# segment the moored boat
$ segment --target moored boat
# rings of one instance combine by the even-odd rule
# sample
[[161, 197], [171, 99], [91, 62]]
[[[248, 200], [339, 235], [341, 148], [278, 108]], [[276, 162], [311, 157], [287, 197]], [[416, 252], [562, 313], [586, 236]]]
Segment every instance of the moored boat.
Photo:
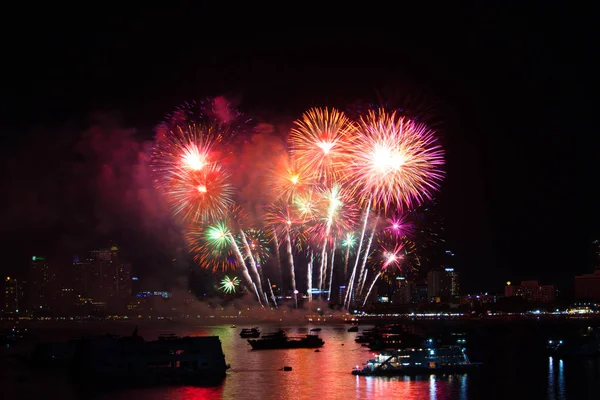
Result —
[[259, 339], [248, 339], [248, 342], [251, 346], [253, 350], [282, 349], [313, 348], [318, 348], [323, 346], [325, 342], [316, 334], [308, 334], [298, 337], [290, 337], [281, 329], [275, 332], [266, 334]]
[[475, 367], [481, 365], [481, 363], [472, 363], [467, 356], [463, 347], [457, 346], [444, 346], [436, 348], [408, 348], [391, 351], [387, 351], [376, 354], [374, 358], [370, 359], [362, 366], [357, 366], [352, 372], [352, 374], [362, 376], [396, 376], [441, 373], [451, 373], [464, 372], [470, 370]]
[[243, 328], [241, 332], [240, 333], [240, 337], [243, 338], [258, 338], [260, 335], [260, 331], [258, 327], [255, 327], [251, 328]]

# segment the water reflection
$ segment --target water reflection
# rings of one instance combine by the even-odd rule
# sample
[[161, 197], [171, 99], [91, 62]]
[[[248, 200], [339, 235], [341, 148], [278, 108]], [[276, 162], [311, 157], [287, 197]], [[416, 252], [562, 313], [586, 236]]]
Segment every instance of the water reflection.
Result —
[[[479, 371], [467, 374], [408, 377], [359, 377], [351, 374], [352, 369], [372, 357], [374, 353], [354, 342], [356, 334], [347, 332], [345, 326], [323, 326], [320, 334], [327, 344], [318, 352], [311, 349], [252, 351], [246, 340], [239, 337], [241, 325], [234, 329], [229, 325], [207, 327], [177, 326], [168, 329], [177, 335], [216, 335], [220, 337], [227, 362], [231, 367], [223, 384], [217, 387], [164, 387], [142, 388], [99, 394], [94, 398], [107, 400], [134, 399], [154, 400], [165, 399], [234, 399], [269, 400], [273, 399], [320, 400], [385, 398], [450, 400], [524, 398], [566, 399], [568, 390], [569, 398], [597, 400], [600, 378], [600, 362], [596, 359], [569, 359], [565, 361], [545, 357], [541, 354], [493, 351], [491, 360]], [[10, 382], [3, 398], [33, 398], [41, 398], [48, 393], [56, 393], [61, 399], [68, 400], [79, 398], [67, 375], [63, 377], [59, 371], [29, 371], [24, 365], [20, 370], [16, 359], [6, 358], [0, 365], [0, 383]], [[258, 326], [264, 334], [280, 327], [292, 335], [305, 333], [313, 326], [265, 325]], [[146, 329], [141, 333], [149, 340], [166, 331], [163, 326], [154, 330]], [[526, 356], [530, 358], [530, 364], [514, 363]], [[124, 326], [120, 334], [131, 334], [130, 326]], [[493, 344], [485, 344], [490, 351], [496, 348]], [[284, 371], [283, 366], [292, 366], [292, 371]]]
[[552, 357], [548, 357], [548, 400], [562, 400], [566, 399], [565, 391], [564, 376], [564, 362], [562, 359], [556, 360]]

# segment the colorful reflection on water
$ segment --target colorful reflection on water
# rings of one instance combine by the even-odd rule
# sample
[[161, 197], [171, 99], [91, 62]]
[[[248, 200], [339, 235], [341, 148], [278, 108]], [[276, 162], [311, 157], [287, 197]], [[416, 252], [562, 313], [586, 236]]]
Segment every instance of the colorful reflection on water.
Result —
[[[159, 334], [170, 332], [179, 335], [216, 335], [220, 338], [227, 362], [231, 367], [223, 383], [216, 387], [181, 386], [140, 388], [82, 395], [77, 390], [68, 377], [58, 371], [28, 370], [14, 359], [5, 358], [0, 365], [0, 383], [7, 398], [40, 398], [51, 392], [65, 400], [84, 398], [120, 400], [142, 399], [146, 400], [233, 399], [267, 400], [276, 399], [310, 400], [361, 399], [443, 400], [448, 399], [540, 399], [559, 400], [575, 398], [580, 399], [596, 399], [600, 388], [600, 359], [563, 360], [547, 357], [525, 347], [516, 348], [504, 335], [484, 339], [485, 365], [480, 370], [466, 374], [436, 375], [413, 377], [359, 377], [351, 374], [352, 368], [363, 363], [372, 356], [372, 352], [354, 341], [357, 333], [347, 331], [347, 326], [322, 326], [319, 334], [325, 341], [325, 346], [318, 351], [307, 349], [253, 351], [245, 339], [238, 337], [241, 329], [249, 326], [236, 326], [180, 327], [165, 325], [161, 329], [141, 328], [139, 333], [148, 340], [154, 340]], [[290, 335], [307, 334], [312, 326], [260, 325], [261, 333], [268, 333], [281, 327]], [[131, 334], [132, 326], [124, 325], [117, 329], [111, 329], [112, 333], [124, 335]], [[292, 371], [283, 371], [284, 366], [292, 366]]]

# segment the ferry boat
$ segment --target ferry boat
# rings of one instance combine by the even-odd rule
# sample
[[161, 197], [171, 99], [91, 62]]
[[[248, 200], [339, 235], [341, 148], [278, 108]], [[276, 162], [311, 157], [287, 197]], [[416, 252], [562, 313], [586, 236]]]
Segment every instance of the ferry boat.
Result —
[[447, 373], [464, 372], [469, 370], [476, 366], [481, 365], [480, 363], [472, 363], [467, 356], [463, 347], [457, 346], [444, 346], [436, 348], [408, 348], [378, 353], [373, 359], [369, 359], [363, 366], [356, 366], [352, 372], [353, 375], [364, 376], [395, 376], [440, 373]]
[[275, 332], [266, 334], [259, 339], [248, 339], [248, 342], [251, 346], [253, 350], [282, 349], [313, 348], [318, 348], [323, 346], [325, 342], [316, 334], [307, 334], [300, 337], [288, 337], [284, 331], [281, 329]]
[[243, 328], [241, 332], [240, 333], [240, 337], [243, 338], [258, 338], [260, 335], [260, 331], [258, 327], [255, 327], [251, 328]]

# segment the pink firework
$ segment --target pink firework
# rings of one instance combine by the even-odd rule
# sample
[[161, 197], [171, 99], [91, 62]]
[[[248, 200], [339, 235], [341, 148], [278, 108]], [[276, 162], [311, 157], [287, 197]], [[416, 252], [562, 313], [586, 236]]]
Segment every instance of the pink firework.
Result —
[[196, 221], [206, 221], [220, 217], [227, 211], [232, 204], [233, 188], [229, 182], [230, 176], [221, 165], [227, 137], [226, 133], [212, 125], [194, 125], [179, 126], [172, 130], [160, 132], [157, 136], [152, 157], [152, 167], [156, 177], [155, 182], [156, 188], [164, 194], [174, 214], [185, 222]]
[[302, 118], [294, 122], [295, 126], [291, 131], [289, 137], [290, 151], [292, 156], [305, 174], [310, 176], [318, 183], [325, 183], [330, 184], [336, 182], [341, 175], [350, 160], [349, 146], [353, 144], [355, 133], [354, 125], [343, 113], [335, 109], [321, 108], [312, 108], [303, 114]]
[[433, 132], [425, 125], [397, 115], [395, 112], [389, 113], [382, 109], [375, 111], [370, 110], [366, 115], [360, 118], [358, 125], [358, 136], [352, 148], [352, 163], [347, 178], [356, 188], [364, 201], [372, 199], [373, 205], [385, 211], [393, 205], [400, 207], [417, 205], [432, 197], [432, 193], [439, 189], [439, 185], [444, 176], [442, 169], [444, 162], [444, 153]]
[[386, 219], [387, 224], [384, 229], [386, 233], [393, 237], [400, 238], [406, 236], [411, 235], [414, 228], [414, 224], [410, 221], [406, 213], [395, 213], [390, 217]]

